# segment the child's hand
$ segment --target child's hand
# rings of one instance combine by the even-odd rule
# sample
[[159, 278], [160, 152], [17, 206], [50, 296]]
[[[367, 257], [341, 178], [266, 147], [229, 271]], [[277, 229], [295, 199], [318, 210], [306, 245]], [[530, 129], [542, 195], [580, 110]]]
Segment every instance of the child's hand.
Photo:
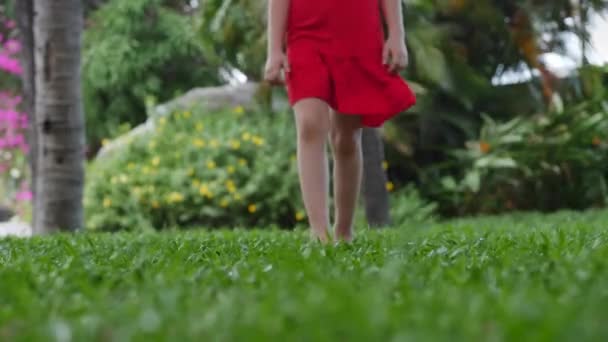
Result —
[[389, 37], [385, 43], [383, 53], [383, 64], [387, 66], [390, 72], [396, 72], [405, 69], [408, 65], [408, 52], [405, 43], [404, 39], [401, 37]]
[[288, 59], [285, 54], [281, 51], [269, 54], [267, 61], [265, 66], [264, 77], [266, 81], [273, 85], [278, 85], [283, 83], [281, 71], [289, 72], [290, 70], [289, 66]]

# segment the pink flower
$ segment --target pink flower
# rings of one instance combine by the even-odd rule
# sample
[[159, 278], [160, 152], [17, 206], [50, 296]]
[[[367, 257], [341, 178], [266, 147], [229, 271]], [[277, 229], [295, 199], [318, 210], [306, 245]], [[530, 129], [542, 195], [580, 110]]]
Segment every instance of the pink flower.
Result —
[[33, 197], [32, 192], [28, 190], [21, 190], [15, 195], [15, 199], [18, 201], [31, 201]]
[[4, 44], [4, 49], [10, 54], [15, 54], [19, 53], [21, 49], [21, 45], [19, 41], [14, 39], [8, 39]]
[[22, 71], [22, 69], [19, 60], [10, 57], [2, 53], [0, 53], [0, 69], [4, 70], [15, 75], [21, 75]]

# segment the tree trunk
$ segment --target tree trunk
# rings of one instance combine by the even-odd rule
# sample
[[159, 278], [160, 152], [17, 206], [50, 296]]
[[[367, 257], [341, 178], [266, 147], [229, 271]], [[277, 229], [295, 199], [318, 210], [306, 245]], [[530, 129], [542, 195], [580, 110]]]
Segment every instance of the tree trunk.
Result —
[[[22, 46], [21, 61], [23, 70], [22, 79], [24, 99], [24, 103], [23, 108], [28, 117], [29, 123], [26, 134], [29, 147], [30, 188], [35, 199], [37, 194], [36, 188], [37, 170], [37, 143], [35, 127], [35, 93], [35, 79], [34, 46], [33, 23], [34, 16], [33, 5], [33, 0], [18, 0], [15, 9], [20, 41]], [[33, 217], [31, 221], [35, 221], [37, 209], [33, 207], [32, 213]]]
[[83, 227], [83, 211], [82, 198], [84, 179], [84, 153], [85, 149], [84, 120], [81, 92], [81, 76], [80, 72], [81, 60], [81, 38], [83, 26], [83, 9], [81, 0], [34, 0], [35, 79], [36, 83], [35, 115], [37, 119], [36, 130], [39, 144], [37, 160], [38, 166], [36, 207], [38, 211], [34, 225], [34, 232], [38, 234], [64, 230], [75, 230]]
[[382, 139], [377, 128], [364, 128], [362, 133], [363, 165], [363, 172], [362, 197], [364, 201], [366, 217], [370, 227], [380, 227], [390, 225], [390, 217], [388, 192], [386, 188], [387, 178], [386, 174], [382, 166], [384, 159], [384, 152]]

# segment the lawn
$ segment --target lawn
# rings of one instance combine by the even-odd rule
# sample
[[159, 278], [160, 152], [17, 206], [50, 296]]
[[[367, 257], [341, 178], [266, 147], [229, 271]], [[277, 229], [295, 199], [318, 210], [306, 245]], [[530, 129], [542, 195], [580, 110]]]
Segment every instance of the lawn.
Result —
[[255, 231], [187, 232], [61, 235], [44, 238], [0, 240], [0, 340], [82, 341], [167, 340], [228, 341], [235, 340], [258, 341], [278, 340], [315, 341], [508, 341], [608, 340], [608, 212], [595, 211], [581, 214], [564, 212], [547, 216], [528, 214], [452, 221], [436, 224], [404, 224], [385, 231], [361, 232], [353, 245], [323, 247], [309, 243], [305, 232]]

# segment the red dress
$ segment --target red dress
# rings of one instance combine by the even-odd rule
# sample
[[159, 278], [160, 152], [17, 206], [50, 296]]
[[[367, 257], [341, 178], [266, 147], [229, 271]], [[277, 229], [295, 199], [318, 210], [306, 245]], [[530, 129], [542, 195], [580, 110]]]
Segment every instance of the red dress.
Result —
[[319, 98], [325, 101], [337, 112], [344, 114], [361, 115], [363, 126], [374, 127], [381, 126], [385, 121], [414, 105], [416, 101], [415, 95], [404, 80], [397, 74], [390, 73], [386, 66], [382, 64], [382, 53], [384, 37], [380, 13], [380, 5], [378, 0], [291, 0], [288, 17], [287, 34], [287, 54], [291, 71], [285, 75], [290, 104], [293, 106], [299, 100], [307, 98]]

